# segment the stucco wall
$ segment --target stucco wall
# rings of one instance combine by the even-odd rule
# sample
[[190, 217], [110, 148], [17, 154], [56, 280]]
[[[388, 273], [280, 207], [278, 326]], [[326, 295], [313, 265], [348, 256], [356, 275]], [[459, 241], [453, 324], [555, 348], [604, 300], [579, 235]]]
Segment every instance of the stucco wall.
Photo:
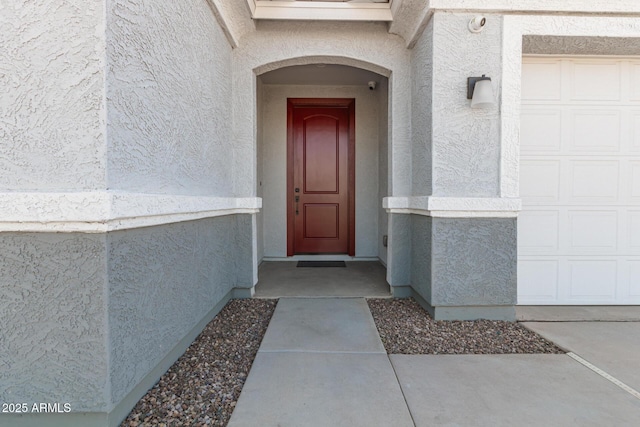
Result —
[[433, 218], [421, 215], [409, 215], [411, 231], [411, 262], [411, 285], [414, 290], [428, 302], [431, 302], [432, 288], [432, 265], [433, 261], [432, 252], [432, 230]]
[[[467, 27], [469, 20], [475, 15], [438, 12], [433, 15], [433, 114], [432, 118], [433, 158], [433, 194], [438, 196], [461, 197], [491, 197], [500, 195], [500, 113], [498, 102], [500, 96], [501, 76], [502, 16], [486, 15], [487, 22], [483, 31], [476, 34], [470, 32]], [[470, 102], [466, 97], [466, 77], [483, 75], [491, 76], [497, 105], [487, 109], [470, 109]]]
[[251, 271], [251, 225], [249, 215], [214, 218], [112, 233], [108, 235], [110, 377], [112, 402], [117, 403], [194, 327], [236, 284], [246, 280], [246, 271]]
[[[107, 374], [108, 368], [107, 350], [106, 281], [105, 235], [86, 234], [0, 233], [0, 246], [3, 252], [0, 261], [0, 402], [8, 403], [63, 402], [71, 403], [73, 411], [105, 411], [109, 409]], [[0, 414], [0, 424], [4, 425], [2, 419], [5, 414]]]
[[378, 88], [379, 93], [378, 118], [378, 139], [379, 143], [378, 156], [378, 170], [379, 174], [378, 187], [378, 239], [377, 243], [378, 249], [378, 256], [384, 265], [387, 263], [387, 248], [383, 243], [383, 237], [388, 234], [388, 215], [382, 204], [382, 199], [389, 195], [389, 129], [389, 116], [390, 112], [389, 97], [389, 84], [388, 79], [381, 79]]
[[307, 86], [263, 85], [263, 116], [262, 143], [263, 161], [262, 170], [264, 175], [262, 179], [264, 232], [264, 255], [268, 257], [286, 257], [287, 248], [286, 211], [286, 192], [287, 98], [356, 98], [356, 196], [356, 257], [378, 257], [378, 210], [382, 203], [378, 196], [379, 173], [378, 168], [379, 163], [378, 126], [379, 91], [371, 91], [367, 87], [347, 86]]
[[[234, 145], [231, 110], [231, 47], [209, 4], [202, 0], [173, 1], [113, 0], [107, 6], [107, 70], [106, 83], [109, 145], [108, 156], [108, 185], [111, 190], [180, 195], [233, 196], [234, 168]], [[115, 403], [121, 400], [235, 285], [249, 286], [254, 268], [251, 243], [253, 227], [250, 216], [223, 216], [213, 218], [110, 233], [108, 238], [109, 252], [109, 295], [111, 400]]]
[[134, 1], [114, 0], [107, 3], [107, 84], [109, 149], [108, 158], [108, 185], [110, 189], [155, 193], [230, 196], [233, 191], [233, 139], [231, 121], [231, 48], [224, 33], [218, 24], [208, 4], [202, 0], [173, 1], [169, 0], [140, 0]]
[[432, 140], [433, 80], [433, 20], [431, 20], [411, 51], [412, 81], [412, 165], [412, 194], [417, 196], [432, 195]]
[[[4, 298], [0, 301], [0, 402], [70, 402], [73, 412], [92, 412], [102, 419], [173, 349], [234, 286], [250, 288], [254, 282], [253, 223], [252, 215], [231, 215], [136, 229], [147, 222], [130, 223], [127, 230], [109, 233], [103, 221], [127, 221], [149, 215], [179, 222], [182, 214], [218, 215], [216, 205], [229, 212], [240, 206], [233, 199], [175, 198], [180, 195], [231, 196], [233, 188], [233, 142], [231, 118], [231, 47], [206, 1], [122, 1], [56, 2], [38, 2], [5, 2], [0, 5], [1, 45], [17, 47], [1, 51], [0, 82], [11, 90], [0, 92], [0, 191], [40, 191], [32, 197], [6, 197], [22, 203], [13, 210], [30, 212], [30, 221], [42, 220], [40, 233], [0, 233], [0, 290]], [[86, 224], [91, 235], [60, 227], [66, 220]], [[129, 195], [119, 191], [166, 194], [166, 202], [151, 195]], [[20, 217], [0, 218], [20, 224]], [[35, 197], [38, 210], [31, 209]]]
[[[264, 153], [263, 130], [264, 126], [263, 117], [264, 108], [263, 101], [263, 87], [262, 82], [259, 78], [257, 82], [256, 105], [256, 112], [257, 116], [256, 125], [256, 142], [257, 174], [257, 182], [256, 197], [264, 198], [263, 184], [264, 174]], [[256, 226], [257, 234], [256, 238], [257, 252], [257, 260], [259, 263], [263, 259], [265, 246], [264, 241], [264, 226], [263, 209], [256, 215]]]
[[219, 22], [225, 27], [231, 42], [236, 46], [238, 41], [245, 34], [254, 30], [255, 26], [254, 22], [251, 18], [249, 6], [246, 1], [213, 0], [206, 0], [219, 15]]
[[[411, 225], [411, 215], [389, 213], [388, 220], [389, 237], [387, 255], [387, 282], [393, 287], [407, 287], [411, 285], [412, 249], [411, 243], [413, 231]], [[392, 287], [392, 292], [396, 295], [395, 291]]]
[[410, 217], [411, 239], [411, 287], [428, 305], [431, 314], [443, 319], [485, 318], [512, 319], [517, 294], [516, 283], [517, 258], [516, 239], [516, 218], [433, 218], [421, 215], [404, 215]]
[[516, 269], [517, 265], [516, 244], [516, 218], [501, 219], [485, 218], [476, 219], [468, 218], [433, 218], [432, 223], [432, 277], [430, 303], [434, 306], [471, 306], [494, 305], [514, 305], [516, 301]]
[[230, 215], [216, 218], [102, 234], [0, 233], [4, 256], [0, 258], [0, 288], [4, 297], [0, 300], [0, 361], [0, 402], [69, 402], [74, 412], [109, 412], [116, 405], [235, 287], [253, 286], [252, 266], [252, 215]]
[[90, 190], [105, 187], [105, 131], [103, 86], [104, 74], [104, 33], [103, 2], [82, 0], [25, 2], [21, 0], [3, 0], [0, 4], [0, 126], [0, 191]]

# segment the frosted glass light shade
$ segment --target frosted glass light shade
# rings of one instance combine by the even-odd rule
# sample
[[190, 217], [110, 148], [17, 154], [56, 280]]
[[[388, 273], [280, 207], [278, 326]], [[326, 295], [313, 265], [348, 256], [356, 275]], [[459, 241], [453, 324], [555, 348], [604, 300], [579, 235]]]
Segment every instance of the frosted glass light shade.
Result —
[[471, 108], [487, 108], [494, 105], [494, 98], [492, 85], [490, 79], [485, 79], [481, 80], [478, 80], [475, 84], [473, 95], [471, 102]]

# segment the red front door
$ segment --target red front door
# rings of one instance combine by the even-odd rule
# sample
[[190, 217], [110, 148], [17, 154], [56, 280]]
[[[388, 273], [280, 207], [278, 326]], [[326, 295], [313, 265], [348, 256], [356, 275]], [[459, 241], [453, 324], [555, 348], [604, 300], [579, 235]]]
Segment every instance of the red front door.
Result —
[[354, 170], [353, 123], [354, 99], [289, 99], [289, 150], [288, 209], [289, 255], [298, 254], [322, 254], [333, 253], [354, 255], [354, 213], [353, 198]]

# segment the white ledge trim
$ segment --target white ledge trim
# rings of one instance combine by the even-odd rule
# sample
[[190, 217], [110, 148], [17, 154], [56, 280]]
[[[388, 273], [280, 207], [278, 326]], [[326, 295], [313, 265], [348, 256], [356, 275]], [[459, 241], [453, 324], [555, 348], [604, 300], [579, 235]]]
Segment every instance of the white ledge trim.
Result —
[[358, 21], [393, 21], [390, 3], [367, 3], [323, 2], [261, 1], [249, 0], [249, 6], [251, 10], [253, 19], [280, 20], [335, 20]]
[[495, 13], [581, 13], [608, 14], [619, 14], [628, 15], [640, 13], [640, 3], [636, 0], [618, 0], [609, 2], [589, 0], [561, 0], [557, 1], [539, 0], [522, 1], [518, 0], [430, 0], [429, 8], [433, 10], [441, 10], [467, 12], [474, 11], [481, 11]]
[[101, 191], [91, 192], [57, 193], [0, 193], [0, 231], [43, 232], [69, 232], [100, 233], [118, 230], [151, 226], [227, 215], [256, 213], [261, 207], [261, 198], [243, 198], [171, 195]]
[[470, 218], [506, 218], [517, 217], [518, 213], [521, 209], [521, 200], [514, 198], [465, 198], [421, 196], [419, 197], [387, 197], [383, 199], [383, 207], [390, 213], [414, 214], [435, 217]]

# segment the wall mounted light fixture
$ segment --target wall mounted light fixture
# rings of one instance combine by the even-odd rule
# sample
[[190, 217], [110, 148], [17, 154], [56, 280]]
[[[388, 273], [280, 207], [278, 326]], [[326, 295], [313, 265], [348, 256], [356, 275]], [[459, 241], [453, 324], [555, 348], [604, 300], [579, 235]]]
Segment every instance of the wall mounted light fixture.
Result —
[[471, 108], [487, 108], [494, 105], [494, 99], [493, 90], [491, 82], [491, 78], [484, 75], [480, 77], [468, 77], [467, 82], [467, 99], [471, 99]]

